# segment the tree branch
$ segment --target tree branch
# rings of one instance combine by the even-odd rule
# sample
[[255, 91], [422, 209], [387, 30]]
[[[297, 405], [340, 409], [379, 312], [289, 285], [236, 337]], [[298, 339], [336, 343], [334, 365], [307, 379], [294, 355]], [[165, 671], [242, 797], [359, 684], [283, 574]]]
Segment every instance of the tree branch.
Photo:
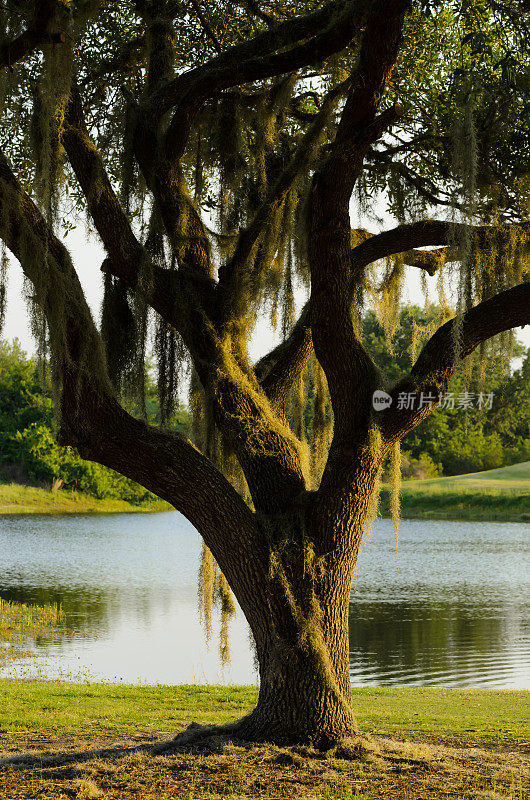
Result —
[[308, 302], [303, 309], [289, 336], [256, 364], [254, 370], [258, 380], [274, 408], [283, 410], [289, 392], [296, 378], [301, 373], [313, 351], [310, 321], [310, 308]]
[[46, 44], [62, 44], [67, 40], [62, 32], [49, 32], [47, 28], [53, 17], [56, 5], [56, 0], [42, 0], [36, 4], [36, 13], [32, 25], [28, 28], [14, 40], [5, 44], [0, 47], [0, 69], [4, 67], [10, 68], [39, 46]]
[[[408, 266], [412, 266], [423, 270], [432, 276], [450, 259], [451, 254], [448, 248], [439, 248], [431, 250], [420, 250], [412, 249], [402, 252], [404, 263]], [[371, 240], [381, 234], [374, 234], [365, 229], [352, 229], [351, 233], [352, 255], [352, 272], [367, 265], [363, 263], [363, 257], [362, 255], [358, 265], [357, 256], [360, 246], [369, 240]], [[386, 256], [381, 256], [380, 258], [396, 255], [400, 252], [389, 252]]]
[[363, 21], [362, 5], [356, 0], [348, 0], [344, 4], [333, 2], [304, 17], [294, 18], [281, 23], [267, 31], [259, 34], [250, 41], [234, 46], [203, 65], [187, 72], [162, 87], [155, 95], [151, 104], [154, 113], [160, 115], [174, 106], [174, 113], [167, 133], [166, 148], [170, 160], [179, 160], [184, 152], [193, 120], [206, 99], [220, 91], [231, 87], [288, 73], [322, 60], [347, 46], [358, 31]]
[[310, 217], [311, 323], [315, 353], [327, 377], [335, 420], [334, 439], [329, 457], [337, 462], [343, 460], [338, 452], [348, 452], [351, 459], [352, 445], [361, 431], [368, 429], [371, 410], [371, 396], [377, 380], [377, 371], [352, 322], [351, 297], [351, 233], [349, 217], [349, 203], [354, 184], [360, 172], [367, 149], [381, 134], [385, 127], [401, 114], [401, 108], [394, 106], [376, 117], [378, 107], [402, 41], [402, 31], [408, 0], [377, 0], [372, 5], [362, 42], [358, 68], [351, 78], [353, 86], [345, 105], [330, 155], [314, 176], [309, 207]]
[[[452, 319], [440, 327], [427, 343], [420, 354], [409, 375], [400, 381], [390, 392], [392, 403], [390, 407], [378, 414], [378, 422], [382, 433], [388, 444], [401, 438], [428, 416], [438, 403], [440, 394], [446, 391], [450, 379], [458, 363], [471, 353], [482, 342], [506, 330], [530, 324], [530, 281], [504, 291], [476, 305], [459, 318]], [[398, 409], [399, 394], [415, 395], [415, 407]], [[427, 403], [419, 408], [422, 391], [425, 398], [429, 394], [435, 398], [431, 408]]]
[[[375, 235], [371, 235], [352, 249], [352, 263], [355, 269], [361, 269], [373, 262], [399, 253], [407, 253], [418, 248], [432, 246], [450, 246], [457, 238], [460, 230], [471, 227], [463, 223], [457, 223], [433, 220], [426, 220], [418, 222], [399, 226], [395, 228]], [[511, 232], [517, 231], [530, 236], [530, 222], [491, 226], [472, 226], [477, 248], [495, 242], [508, 245]], [[437, 251], [423, 251], [424, 254]]]

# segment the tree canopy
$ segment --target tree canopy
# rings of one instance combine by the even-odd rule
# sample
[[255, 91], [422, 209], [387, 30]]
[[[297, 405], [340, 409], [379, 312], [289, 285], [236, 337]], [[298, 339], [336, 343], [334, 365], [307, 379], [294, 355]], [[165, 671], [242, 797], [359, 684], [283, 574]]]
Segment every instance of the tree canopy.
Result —
[[[0, 237], [22, 267], [42, 358], [50, 352], [61, 442], [76, 446], [81, 455], [115, 469], [171, 502], [195, 524], [205, 543], [202, 584], [206, 620], [214, 598], [228, 612], [231, 586], [252, 628], [262, 685], [258, 707], [240, 728], [248, 736], [329, 744], [355, 730], [349, 699], [345, 610], [361, 537], [386, 454], [399, 464], [399, 440], [430, 414], [434, 403], [400, 407], [401, 394], [441, 398], [458, 363], [496, 335], [530, 322], [529, 239], [528, 0], [334, 0], [330, 3], [241, 0], [241, 4], [176, 0], [7, 2], [1, 8], [2, 119], [0, 169]], [[411, 370], [394, 385], [375, 363], [362, 334], [361, 311], [373, 301], [389, 338], [395, 329], [402, 281], [409, 267], [437, 283], [441, 314]], [[86, 217], [105, 247], [105, 295], [99, 328], [92, 319], [75, 270], [60, 234], [76, 213]], [[161, 425], [153, 426], [128, 412], [122, 399], [133, 393], [143, 409], [145, 355], [151, 324], [155, 328]], [[195, 444], [167, 429], [185, 365], [189, 366]], [[253, 365], [248, 342], [264, 309], [281, 332], [281, 343]], [[385, 202], [397, 223], [383, 232], [350, 223], [352, 197], [366, 220]], [[301, 423], [305, 370], [314, 374], [314, 410], [310, 442]], [[307, 302], [295, 320], [294, 287], [305, 287]], [[373, 409], [375, 390], [388, 392], [390, 406]], [[393, 506], [398, 510], [396, 474]]]

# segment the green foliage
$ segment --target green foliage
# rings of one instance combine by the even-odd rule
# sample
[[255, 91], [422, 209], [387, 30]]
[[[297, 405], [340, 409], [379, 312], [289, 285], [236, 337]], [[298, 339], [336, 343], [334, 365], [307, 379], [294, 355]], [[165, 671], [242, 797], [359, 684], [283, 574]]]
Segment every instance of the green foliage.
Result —
[[[530, 459], [530, 354], [517, 341], [511, 346], [513, 358], [522, 358], [521, 367], [506, 375], [506, 366], [502, 354], [504, 346], [498, 337], [487, 344], [486, 352], [477, 352], [469, 357], [463, 374], [458, 374], [452, 380], [448, 390], [455, 395], [457, 406], [459, 395], [465, 392], [494, 394], [492, 410], [467, 409], [438, 409], [417, 428], [402, 440], [404, 477], [432, 478], [440, 474], [453, 475], [490, 469]], [[413, 306], [402, 308], [399, 315], [399, 325], [390, 346], [387, 342], [384, 331], [374, 312], [369, 312], [363, 319], [363, 336], [377, 364], [394, 383], [408, 373], [414, 358], [411, 349], [417, 354], [439, 321], [442, 311], [432, 304], [426, 310]]]
[[[100, 499], [117, 498], [140, 504], [155, 497], [147, 490], [115, 472], [92, 462], [85, 461], [71, 448], [60, 447], [57, 443], [53, 431], [53, 411], [52, 400], [42, 390], [41, 378], [35, 360], [28, 358], [16, 340], [11, 344], [0, 341], [0, 469], [6, 477], [25, 478], [30, 481], [49, 485], [58, 480], [66, 488], [79, 490]], [[156, 419], [158, 413], [154, 386], [151, 380], [147, 388], [149, 414]], [[186, 414], [182, 411], [180, 419], [185, 420]]]

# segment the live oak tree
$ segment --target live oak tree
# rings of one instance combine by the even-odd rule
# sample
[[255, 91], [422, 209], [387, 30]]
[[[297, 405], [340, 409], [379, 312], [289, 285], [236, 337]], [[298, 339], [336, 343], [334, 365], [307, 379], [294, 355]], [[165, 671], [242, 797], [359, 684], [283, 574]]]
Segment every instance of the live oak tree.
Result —
[[[6, 0], [1, 6], [2, 117], [0, 171], [0, 237], [22, 267], [41, 356], [50, 358], [58, 413], [58, 438], [87, 458], [113, 468], [169, 501], [192, 522], [203, 538], [202, 605], [207, 625], [214, 599], [229, 616], [234, 592], [252, 631], [260, 675], [258, 707], [234, 729], [245, 738], [330, 746], [357, 733], [349, 687], [347, 619], [350, 587], [363, 532], [373, 508], [382, 460], [391, 451], [397, 465], [400, 439], [430, 414], [436, 402], [399, 409], [400, 393], [440, 397], [459, 362], [493, 336], [530, 322], [530, 284], [528, 280], [529, 109], [528, 1], [343, 0], [334, 2], [155, 0], [112, 2], [93, 0]], [[390, 387], [366, 350], [359, 321], [363, 306], [374, 300], [390, 337], [395, 326], [401, 281], [409, 267], [436, 281], [444, 316], [401, 383]], [[99, 329], [93, 320], [60, 231], [84, 212], [103, 243], [105, 295]], [[160, 425], [150, 425], [124, 410], [132, 392], [141, 411], [145, 354], [153, 325], [158, 367]], [[169, 429], [180, 375], [188, 363], [195, 444]], [[350, 209], [355, 198], [366, 217], [379, 193], [399, 224], [380, 233], [351, 225]], [[264, 308], [281, 330], [281, 343], [253, 365], [247, 347]], [[301, 415], [309, 374], [314, 405], [311, 442], [305, 441]], [[393, 401], [389, 408], [373, 410], [374, 390], [387, 389]], [[292, 293], [297, 284], [308, 298], [296, 320]], [[448, 309], [447, 294], [456, 295], [456, 316]]]

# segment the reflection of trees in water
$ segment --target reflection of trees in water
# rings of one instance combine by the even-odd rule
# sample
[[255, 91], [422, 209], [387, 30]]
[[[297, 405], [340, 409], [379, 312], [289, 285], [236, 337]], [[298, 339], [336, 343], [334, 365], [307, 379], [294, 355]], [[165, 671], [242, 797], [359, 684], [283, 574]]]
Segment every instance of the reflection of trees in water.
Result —
[[124, 616], [145, 627], [149, 626], [160, 613], [167, 613], [173, 605], [172, 591], [170, 587], [164, 586], [133, 588], [116, 587], [96, 588], [92, 586], [77, 587], [73, 589], [65, 587], [0, 587], [0, 597], [7, 600], [36, 605], [56, 605], [63, 609], [66, 629], [82, 635], [104, 635], [114, 628]]
[[523, 636], [528, 609], [523, 603], [507, 604], [501, 607], [479, 602], [468, 603], [448, 602], [354, 602], [350, 603], [349, 628], [350, 658], [353, 672], [361, 666], [362, 671], [367, 668], [381, 674], [411, 669], [428, 677], [429, 671], [451, 672], [466, 664], [478, 670], [487, 656], [500, 652], [513, 645]]

